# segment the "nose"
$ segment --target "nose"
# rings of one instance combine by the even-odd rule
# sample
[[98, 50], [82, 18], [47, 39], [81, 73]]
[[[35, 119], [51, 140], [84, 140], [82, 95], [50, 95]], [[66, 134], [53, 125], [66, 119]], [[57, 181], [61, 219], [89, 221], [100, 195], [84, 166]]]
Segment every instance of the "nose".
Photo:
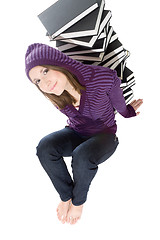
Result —
[[44, 83], [46, 89], [49, 90], [51, 86], [51, 81], [50, 80], [46, 80]]

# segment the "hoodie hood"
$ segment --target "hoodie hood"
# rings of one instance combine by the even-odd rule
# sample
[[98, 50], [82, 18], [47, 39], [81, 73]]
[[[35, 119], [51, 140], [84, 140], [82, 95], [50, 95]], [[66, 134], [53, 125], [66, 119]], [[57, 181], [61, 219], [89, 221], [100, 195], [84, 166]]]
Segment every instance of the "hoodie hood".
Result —
[[62, 67], [66, 69], [76, 76], [78, 78], [79, 82], [83, 84], [91, 78], [93, 72], [93, 68], [78, 61], [71, 58], [57, 49], [44, 44], [38, 43], [34, 43], [29, 46], [25, 55], [25, 69], [27, 77], [31, 80], [29, 76], [29, 72], [33, 67], [37, 66], [46, 65], [50, 65]]

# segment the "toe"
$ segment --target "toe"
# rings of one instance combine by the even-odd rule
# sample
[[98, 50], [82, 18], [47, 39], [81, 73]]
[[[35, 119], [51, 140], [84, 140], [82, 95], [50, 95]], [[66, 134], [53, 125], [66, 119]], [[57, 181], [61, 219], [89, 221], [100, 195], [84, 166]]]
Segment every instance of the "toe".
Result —
[[70, 223], [70, 216], [67, 216], [66, 219], [67, 223]]
[[78, 219], [77, 217], [75, 220], [75, 223], [77, 223]]
[[59, 212], [57, 212], [57, 216], [60, 221], [61, 221], [61, 216]]
[[72, 218], [71, 222], [70, 222], [72, 225], [76, 224], [77, 220], [77, 218]]
[[76, 218], [74, 219], [73, 220], [72, 224], [75, 224], [76, 222]]
[[72, 226], [74, 223], [74, 218], [71, 218], [70, 223]]
[[63, 224], [66, 222], [66, 216], [62, 216], [61, 221]]
[[73, 224], [73, 217], [70, 217], [69, 219], [69, 223], [72, 224]]

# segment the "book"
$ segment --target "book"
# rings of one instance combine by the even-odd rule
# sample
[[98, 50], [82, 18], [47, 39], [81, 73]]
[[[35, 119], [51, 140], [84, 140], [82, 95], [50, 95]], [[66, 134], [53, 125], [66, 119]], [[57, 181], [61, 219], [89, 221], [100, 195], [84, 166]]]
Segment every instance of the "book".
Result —
[[[123, 46], [119, 40], [114, 41], [112, 44], [109, 43], [104, 54], [103, 62], [107, 61], [105, 60], [109, 61], [109, 60], [120, 52], [124, 50]], [[96, 63], [92, 62], [91, 64], [91, 62], [88, 64], [94, 65], [92, 64], [96, 65], [97, 65]], [[108, 34], [107, 38], [109, 36]]]
[[73, 39], [67, 39], [59, 40], [66, 43], [70, 43], [75, 44], [80, 46], [84, 46], [92, 48], [92, 47], [96, 41], [97, 39], [101, 39], [106, 37], [106, 30], [104, 29], [102, 33], [101, 33], [99, 37], [97, 36], [99, 35], [85, 37], [81, 37]]
[[129, 51], [125, 49], [126, 55], [124, 60], [126, 61], [129, 56], [130, 56], [130, 52]]
[[128, 89], [123, 90], [123, 96], [126, 97], [132, 94], [133, 92], [134, 91], [130, 88], [126, 88]]
[[106, 63], [102, 62], [102, 66], [107, 67], [111, 68], [109, 69], [114, 69], [124, 60], [125, 56], [125, 52], [123, 51], [121, 52], [113, 58], [112, 59], [108, 61], [108, 59]]
[[70, 56], [72, 59], [86, 61], [97, 61], [101, 62], [103, 58], [105, 52], [98, 53], [94, 52], [96, 53], [90, 53], [86, 55], [72, 55]]
[[126, 62], [124, 59], [115, 69], [117, 73], [117, 76], [121, 79], [121, 83], [120, 87], [124, 89], [122, 90], [124, 90], [130, 87], [130, 88], [135, 85], [135, 78], [133, 73], [130, 69], [126, 67]]
[[84, 47], [80, 46], [76, 46], [71, 49], [68, 49], [63, 51], [65, 54], [70, 56], [71, 55], [79, 54], [83, 54], [95, 52], [101, 52], [105, 51], [106, 42], [106, 38], [102, 39], [97, 40], [93, 47], [91, 48]]
[[39, 20], [40, 20], [46, 29], [48, 33], [53, 39], [57, 36], [59, 35], [70, 27], [77, 22], [99, 7], [104, 0], [87, 0], [89, 1], [84, 0], [78, 1], [80, 0], [59, 0], [56, 2], [48, 8], [38, 15]]
[[101, 22], [99, 28], [98, 34], [93, 36], [89, 36], [73, 38], [69, 39], [62, 38], [58, 37], [54, 39], [57, 40], [58, 40], [58, 39], [64, 42], [68, 43], [72, 43], [78, 45], [89, 47], [91, 47], [95, 44], [96, 40], [102, 38], [106, 37], [106, 34], [104, 30], [106, 27], [106, 30], [108, 25], [109, 27], [109, 22], [111, 18], [112, 14], [111, 15], [111, 11], [107, 10], [104, 10], [102, 16]]
[[121, 87], [125, 87], [127, 85], [126, 80], [125, 82], [123, 77], [124, 67], [124, 61], [122, 61], [115, 69], [117, 73], [117, 75], [121, 80]]
[[128, 88], [132, 88], [135, 84], [135, 78], [134, 81], [131, 83], [129, 85], [128, 83], [126, 87], [122, 87], [123, 90], [127, 90]]
[[124, 97], [126, 104], [129, 104], [130, 100], [134, 97], [133, 91], [130, 95], [124, 96]]
[[103, 65], [107, 64], [108, 67], [111, 63], [112, 64], [122, 57], [124, 56], [125, 58], [125, 54], [123, 46], [121, 42], [118, 39], [113, 42], [108, 44], [107, 48], [104, 54], [103, 61], [101, 63], [97, 62], [92, 62], [91, 64], [91, 62], [88, 64], [95, 65]]
[[118, 65], [118, 62], [117, 62], [120, 58], [121, 61], [119, 61], [119, 63], [122, 62], [122, 59], [123, 60], [125, 56], [125, 52], [123, 51], [121, 51], [121, 52], [115, 55], [114, 55], [110, 58], [105, 61], [103, 61], [105, 55], [104, 55], [102, 60], [101, 61], [97, 61], [87, 60], [89, 61], [83, 60], [82, 63], [92, 65], [98, 66], [98, 65], [106, 67], [108, 67], [115, 63], [116, 61], [117, 63]]
[[[54, 21], [50, 21], [48, 23], [53, 30], [49, 32], [47, 28], [47, 35], [51, 41], [56, 41], [56, 48], [63, 52], [72, 58], [85, 64], [93, 65], [98, 66], [108, 67], [117, 71], [117, 75], [121, 80], [120, 88], [122, 89], [124, 98], [127, 105], [134, 95], [132, 88], [135, 84], [135, 78], [133, 73], [126, 65], [126, 59], [130, 56], [130, 52], [124, 48], [122, 44], [119, 40], [117, 34], [110, 25], [110, 20], [112, 15], [110, 10], [104, 10], [104, 0], [81, 0], [81, 2], [70, 0], [59, 0], [57, 3], [61, 6], [59, 12], [56, 13], [65, 18], [61, 20], [66, 24], [63, 26], [60, 25], [61, 21], [54, 23]], [[74, 9], [70, 4], [70, 10], [64, 12], [64, 10], [61, 12], [62, 9], [66, 9], [64, 5], [68, 3], [73, 3]], [[66, 15], [69, 15], [71, 12], [70, 20], [68, 23], [66, 20]], [[74, 14], [75, 8], [79, 7], [81, 4], [81, 9], [76, 9], [76, 18]], [[57, 31], [53, 31], [54, 24], [57, 28]], [[90, 3], [90, 7], [86, 7], [89, 5], [86, 5]], [[77, 5], [75, 7], [75, 1]], [[52, 11], [50, 10], [50, 15]]]
[[110, 43], [111, 43], [116, 40], [118, 39], [118, 37], [115, 31], [113, 29], [112, 37], [111, 35]]
[[118, 40], [116, 40], [111, 43], [109, 43], [107, 48], [105, 54], [103, 61], [105, 61], [118, 53], [124, 50], [124, 48], [121, 42], [117, 39]]
[[99, 7], [83, 18], [75, 24], [73, 25], [65, 31], [58, 36], [55, 40], [65, 39], [70, 38], [80, 37], [87, 36], [92, 36], [97, 34], [98, 32], [101, 20], [104, 7], [104, 0], [102, 0], [101, 3], [100, 7]]
[[108, 28], [106, 39], [106, 50], [107, 48], [109, 43], [110, 43], [112, 35], [113, 35], [113, 28], [114, 27], [110, 26]]
[[113, 32], [113, 28], [111, 27], [109, 27], [109, 30], [106, 38], [100, 39], [98, 39], [95, 43], [92, 48], [85, 47], [83, 46], [84, 47], [77, 45], [73, 45], [72, 50], [70, 50], [71, 48], [64, 50], [64, 52], [65, 54], [70, 56], [71, 55], [79, 54], [83, 54], [95, 52], [101, 52], [105, 51], [107, 47]]
[[63, 52], [63, 51], [67, 50], [72, 49], [77, 46], [79, 45], [67, 43], [60, 41], [57, 40], [56, 43], [56, 48], [58, 48], [58, 50]]
[[123, 73], [123, 79], [127, 80], [125, 81], [128, 82], [132, 79], [133, 79], [134, 75], [132, 71], [127, 67], [125, 66]]

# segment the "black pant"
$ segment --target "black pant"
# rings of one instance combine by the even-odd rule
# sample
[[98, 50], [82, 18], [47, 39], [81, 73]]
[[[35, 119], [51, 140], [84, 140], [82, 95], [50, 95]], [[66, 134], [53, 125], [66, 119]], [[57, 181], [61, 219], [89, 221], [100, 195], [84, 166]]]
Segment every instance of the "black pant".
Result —
[[[50, 134], [44, 137], [39, 143], [37, 147], [37, 155], [43, 167], [47, 173], [51, 180], [55, 188], [59, 194], [62, 201], [66, 201], [72, 198], [72, 203], [76, 206], [83, 204], [87, 200], [87, 195], [91, 182], [98, 170], [98, 165], [106, 160], [113, 154], [117, 147], [118, 143], [118, 138], [114, 134], [110, 133], [103, 133], [97, 134], [91, 137], [83, 136], [80, 135], [76, 132], [68, 127], [66, 127], [59, 131]], [[72, 164], [71, 162], [73, 177], [73, 181], [69, 173], [63, 157], [68, 157], [72, 155]]]

